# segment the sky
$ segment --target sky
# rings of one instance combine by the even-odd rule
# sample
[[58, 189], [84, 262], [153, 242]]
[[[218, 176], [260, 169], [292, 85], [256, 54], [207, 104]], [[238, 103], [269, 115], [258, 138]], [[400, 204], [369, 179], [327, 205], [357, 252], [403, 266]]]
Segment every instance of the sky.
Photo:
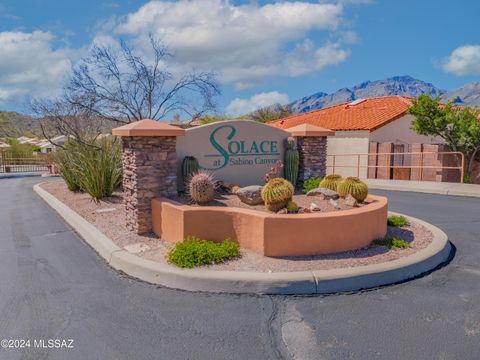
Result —
[[238, 115], [274, 103], [287, 103], [317, 92], [331, 92], [369, 80], [376, 80], [398, 75], [410, 75], [446, 90], [452, 90], [466, 83], [480, 80], [480, 33], [477, 29], [480, 0], [373, 0], [269, 1], [183, 0], [179, 1], [85, 0], [0, 0], [0, 110], [28, 111], [28, 100], [58, 95], [76, 61], [87, 55], [92, 44], [107, 44], [113, 46], [122, 38], [142, 53], [150, 32], [163, 41], [175, 56], [167, 66], [174, 73], [184, 73], [192, 70], [215, 71], [223, 93], [218, 99], [218, 114]]

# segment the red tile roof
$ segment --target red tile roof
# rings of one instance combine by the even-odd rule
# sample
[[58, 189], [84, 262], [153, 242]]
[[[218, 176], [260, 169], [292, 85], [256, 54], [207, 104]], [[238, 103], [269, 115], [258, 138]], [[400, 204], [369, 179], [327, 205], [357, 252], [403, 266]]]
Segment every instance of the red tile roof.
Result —
[[365, 130], [372, 131], [379, 128], [396, 119], [405, 115], [412, 102], [412, 98], [401, 96], [387, 96], [354, 101], [309, 112], [295, 115], [282, 119], [270, 122], [269, 125], [284, 129], [307, 123], [313, 125], [337, 131], [358, 130]]

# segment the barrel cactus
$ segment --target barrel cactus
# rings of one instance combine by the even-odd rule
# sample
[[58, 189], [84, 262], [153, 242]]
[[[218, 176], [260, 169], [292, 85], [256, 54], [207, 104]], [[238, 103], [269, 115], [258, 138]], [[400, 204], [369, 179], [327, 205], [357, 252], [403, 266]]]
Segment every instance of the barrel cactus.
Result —
[[326, 188], [335, 191], [337, 191], [337, 188], [338, 184], [342, 179], [341, 175], [335, 174], [330, 174], [332, 175], [328, 175], [321, 181], [319, 186], [322, 188]]
[[294, 187], [296, 187], [299, 169], [299, 154], [294, 138], [288, 138], [286, 145], [285, 157], [284, 166], [284, 170], [285, 178], [290, 182], [291, 182]]
[[356, 177], [348, 177], [339, 182], [337, 189], [338, 194], [343, 197], [347, 196], [349, 194], [354, 197], [357, 201], [361, 202], [364, 201], [368, 194], [368, 186], [362, 181]]
[[271, 211], [276, 212], [283, 208], [285, 208], [289, 201], [291, 201], [294, 191], [294, 187], [289, 181], [282, 178], [275, 178], [267, 182], [262, 189], [261, 196], [268, 210]]
[[289, 214], [290, 213], [297, 213], [299, 209], [299, 208], [296, 202], [292, 201], [289, 201], [287, 204], [286, 208]]
[[215, 192], [215, 182], [212, 175], [205, 173], [198, 172], [191, 176], [188, 182], [188, 194], [191, 200], [199, 204], [206, 203], [212, 200], [214, 196]]
[[186, 183], [195, 172], [196, 174], [199, 170], [199, 164], [196, 158], [192, 156], [187, 156], [183, 158], [182, 167], [182, 174], [183, 182]]

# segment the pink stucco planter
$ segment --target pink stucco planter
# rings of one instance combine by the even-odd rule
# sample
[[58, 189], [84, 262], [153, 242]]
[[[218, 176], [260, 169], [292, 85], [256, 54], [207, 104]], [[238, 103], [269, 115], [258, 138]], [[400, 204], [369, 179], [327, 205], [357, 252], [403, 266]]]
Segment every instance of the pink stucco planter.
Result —
[[385, 236], [387, 229], [387, 222], [388, 200], [384, 197], [370, 195], [369, 199], [374, 202], [363, 207], [341, 211], [321, 213], [278, 215], [244, 208], [184, 205], [165, 198], [156, 198], [152, 200], [152, 224], [154, 232], [163, 240], [175, 243], [183, 241], [187, 236], [195, 236], [214, 241], [221, 241], [227, 238], [235, 239], [241, 247], [252, 250], [266, 256], [278, 257], [283, 256], [294, 256], [335, 253], [357, 249], [368, 246], [374, 239]]

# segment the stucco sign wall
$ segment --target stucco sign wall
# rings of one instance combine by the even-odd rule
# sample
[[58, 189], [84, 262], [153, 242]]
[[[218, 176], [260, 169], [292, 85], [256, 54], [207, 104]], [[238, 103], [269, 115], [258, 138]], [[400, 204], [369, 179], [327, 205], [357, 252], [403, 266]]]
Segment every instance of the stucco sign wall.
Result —
[[186, 130], [185, 136], [178, 138], [176, 146], [177, 158], [180, 172], [181, 164], [185, 156], [194, 156], [198, 161], [202, 171], [214, 173], [216, 178], [227, 183], [235, 183], [242, 186], [262, 183], [261, 177], [268, 171], [277, 160], [283, 160], [285, 148], [285, 142], [289, 135], [287, 131], [256, 122], [239, 120], [241, 121], [226, 121], [200, 126]]

